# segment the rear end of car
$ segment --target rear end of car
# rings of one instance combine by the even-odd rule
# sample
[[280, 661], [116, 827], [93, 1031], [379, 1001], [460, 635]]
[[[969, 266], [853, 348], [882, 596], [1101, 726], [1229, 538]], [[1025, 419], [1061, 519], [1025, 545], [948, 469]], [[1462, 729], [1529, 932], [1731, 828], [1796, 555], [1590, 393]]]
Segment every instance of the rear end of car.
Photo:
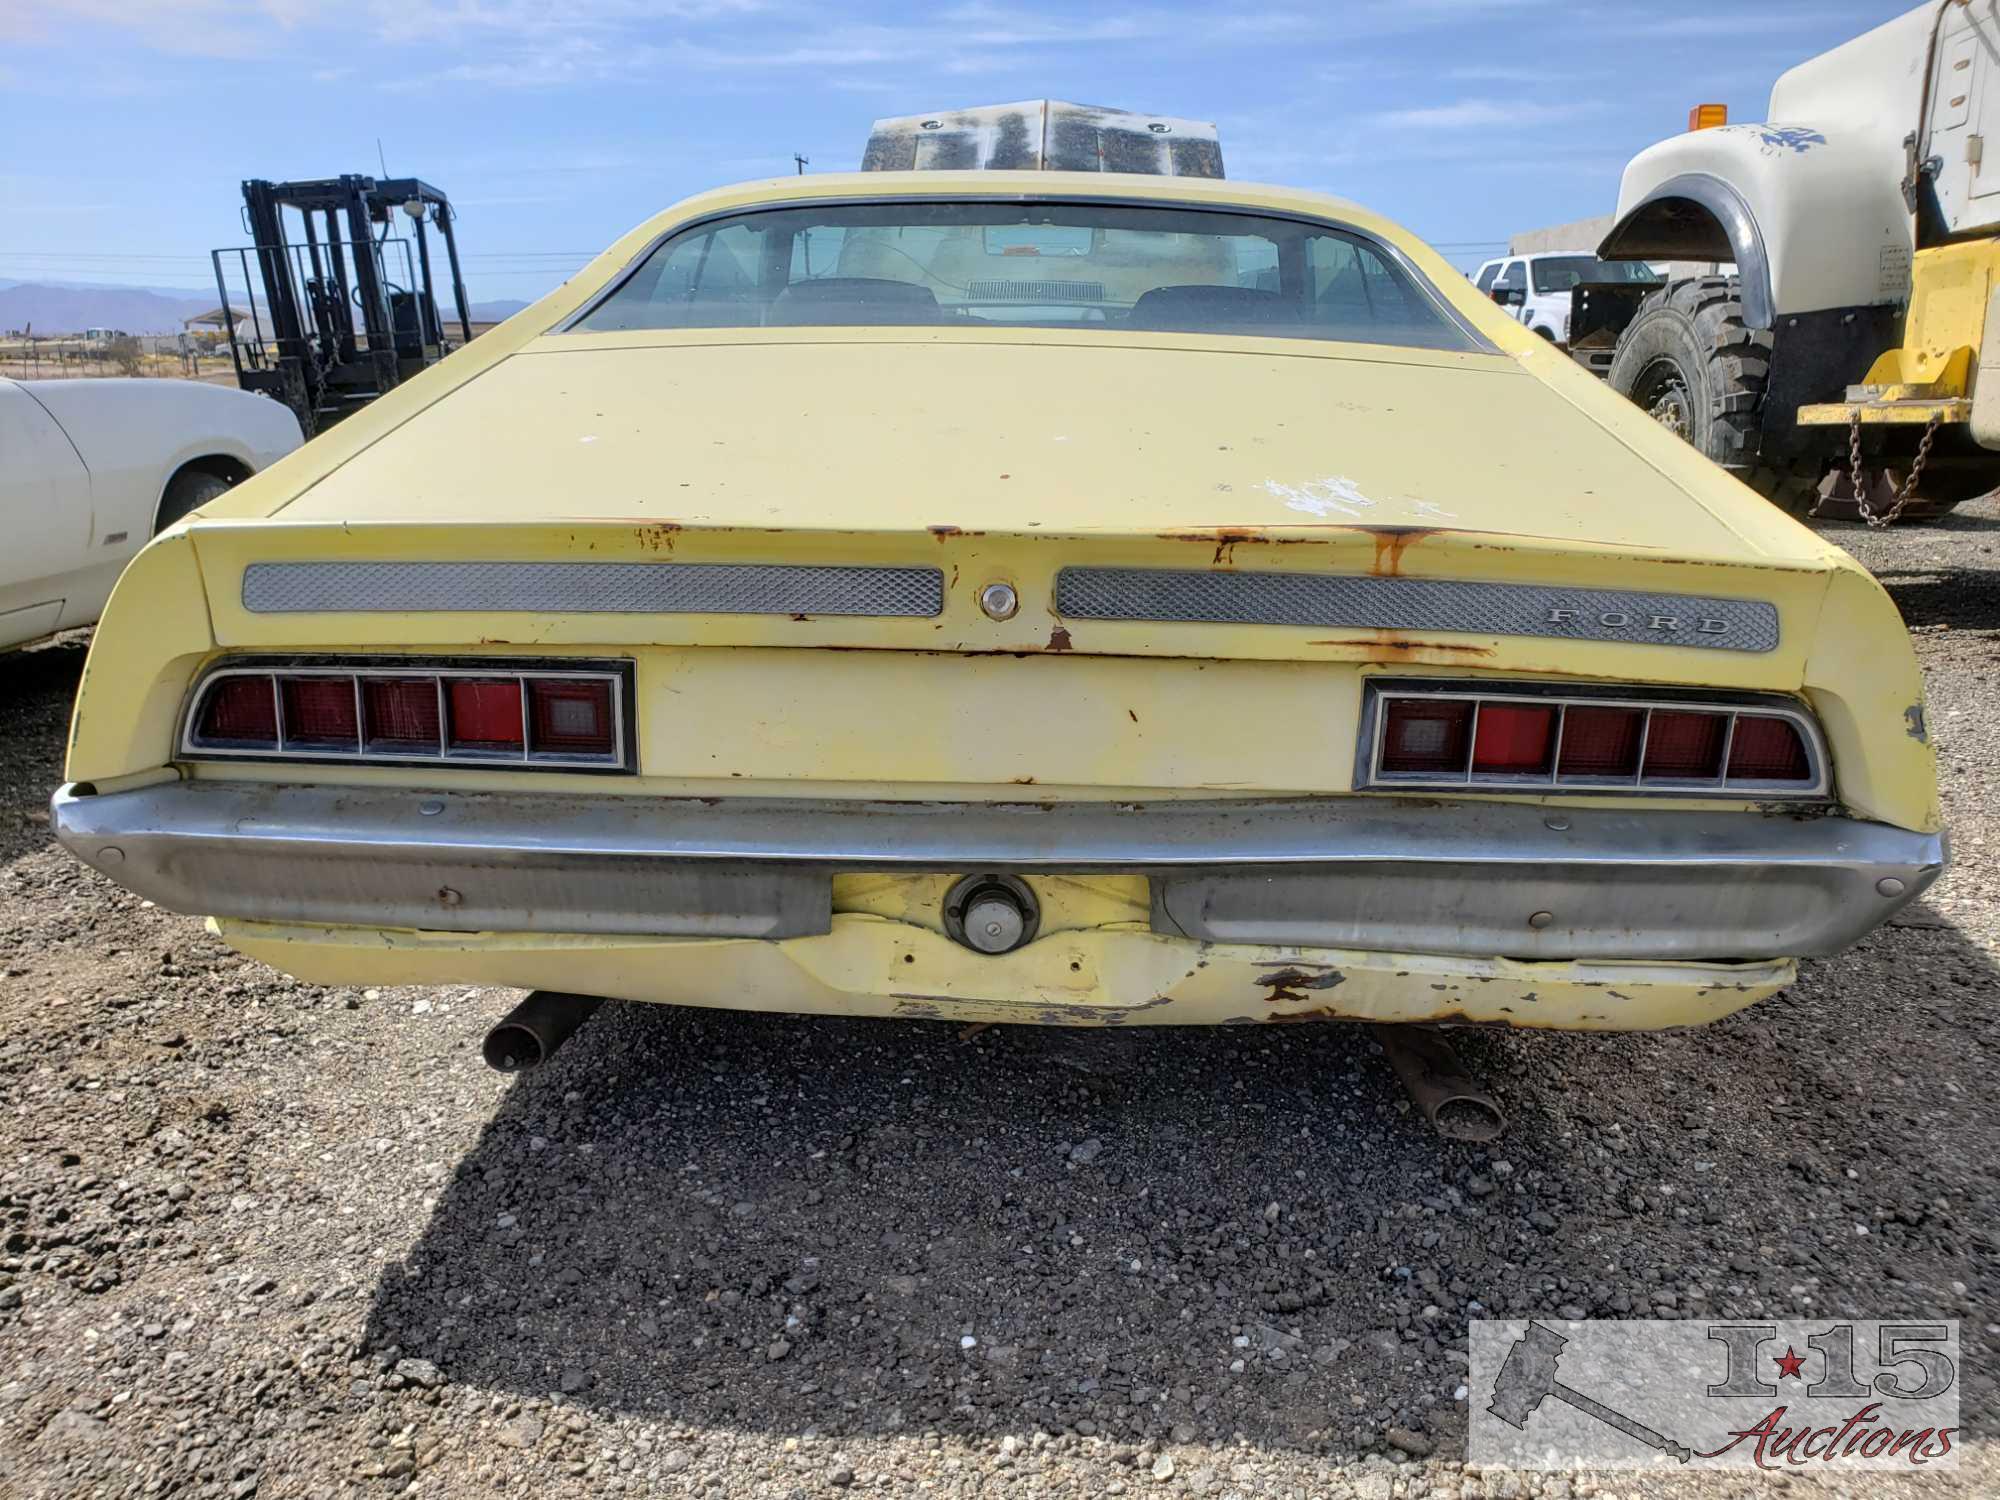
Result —
[[[1248, 1023], [1329, 1018], [1627, 1029], [1713, 1020], [1786, 984], [1799, 957], [1837, 952], [1923, 890], [1944, 860], [1919, 676], [1891, 604], [1853, 564], [1755, 503], [1466, 289], [1439, 295], [1450, 270], [1363, 219], [1338, 230], [1376, 257], [1356, 283], [1393, 331], [1370, 343], [1327, 277], [1302, 311], [1270, 302], [1326, 249], [1275, 238], [1270, 276], [1242, 249], [1224, 294], [1116, 289], [1130, 267], [1061, 211], [1007, 224], [986, 184], [973, 246], [1008, 275], [934, 277], [935, 317], [853, 275], [930, 239], [875, 222], [809, 276], [822, 284], [752, 326], [675, 275], [684, 229], [655, 230], [453, 385], [438, 370], [341, 429], [312, 481], [231, 499], [147, 549], [119, 588], [81, 693], [57, 832], [78, 857], [171, 908], [209, 913], [234, 946], [317, 983], [483, 983], [764, 1010], [1060, 1023]], [[1299, 215], [1291, 199], [1214, 186], [1177, 190], [1213, 212]], [[1196, 230], [1144, 224], [1146, 253], [1205, 265]], [[707, 311], [664, 319], [616, 298], [651, 265], [646, 298]], [[811, 226], [778, 227], [803, 266]]]

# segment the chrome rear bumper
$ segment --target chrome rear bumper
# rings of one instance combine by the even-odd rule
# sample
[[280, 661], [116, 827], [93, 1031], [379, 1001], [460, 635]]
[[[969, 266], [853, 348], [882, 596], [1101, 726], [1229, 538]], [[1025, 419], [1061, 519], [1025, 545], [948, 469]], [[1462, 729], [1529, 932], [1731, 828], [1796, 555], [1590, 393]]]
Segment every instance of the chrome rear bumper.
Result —
[[835, 873], [861, 872], [1145, 875], [1151, 882], [1153, 931], [1203, 941], [1541, 959], [1721, 960], [1828, 955], [1845, 948], [1928, 887], [1946, 861], [1943, 837], [1841, 818], [1779, 813], [1585, 809], [1368, 797], [1121, 804], [912, 803], [404, 791], [185, 780], [99, 796], [64, 787], [51, 803], [56, 837], [80, 859], [169, 910], [251, 920], [403, 929], [775, 938], [827, 932]]

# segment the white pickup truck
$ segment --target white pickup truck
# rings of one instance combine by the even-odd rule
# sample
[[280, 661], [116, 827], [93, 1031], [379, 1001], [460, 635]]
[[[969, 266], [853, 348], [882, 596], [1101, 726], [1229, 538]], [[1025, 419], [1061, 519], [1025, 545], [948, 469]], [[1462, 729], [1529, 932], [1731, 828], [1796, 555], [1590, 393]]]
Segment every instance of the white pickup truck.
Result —
[[267, 398], [189, 381], [158, 379], [87, 379], [16, 381], [0, 377], [0, 650], [96, 621], [124, 565], [160, 530], [301, 445], [301, 431], [289, 408]]
[[1476, 287], [1521, 323], [1558, 345], [1568, 345], [1572, 289], [1584, 282], [1656, 284], [1664, 279], [1644, 262], [1610, 262], [1598, 260], [1591, 251], [1553, 251], [1512, 256], [1486, 261], [1471, 277]]

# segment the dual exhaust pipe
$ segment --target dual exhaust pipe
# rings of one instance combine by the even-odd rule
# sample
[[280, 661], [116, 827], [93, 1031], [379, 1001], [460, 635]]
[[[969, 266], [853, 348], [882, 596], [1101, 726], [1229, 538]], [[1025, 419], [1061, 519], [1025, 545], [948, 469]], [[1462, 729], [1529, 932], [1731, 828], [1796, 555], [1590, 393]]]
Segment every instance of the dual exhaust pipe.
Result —
[[1470, 1078], [1450, 1045], [1437, 1030], [1423, 1026], [1384, 1024], [1373, 1028], [1386, 1057], [1414, 1103], [1443, 1139], [1477, 1145], [1492, 1142], [1504, 1132], [1506, 1120], [1498, 1101]]
[[[1386, 1056], [1420, 1111], [1444, 1139], [1473, 1143], [1491, 1142], [1503, 1132], [1506, 1120], [1497, 1101], [1470, 1079], [1449, 1044], [1434, 1030], [1417, 1026], [1379, 1025], [1374, 1030]], [[601, 997], [549, 991], [534, 991], [486, 1034], [482, 1049], [486, 1064], [503, 1073], [527, 1072], [540, 1066], [606, 1003]]]
[[488, 1032], [481, 1050], [487, 1065], [502, 1073], [526, 1072], [540, 1066], [605, 1003], [601, 997], [560, 992], [534, 991]]

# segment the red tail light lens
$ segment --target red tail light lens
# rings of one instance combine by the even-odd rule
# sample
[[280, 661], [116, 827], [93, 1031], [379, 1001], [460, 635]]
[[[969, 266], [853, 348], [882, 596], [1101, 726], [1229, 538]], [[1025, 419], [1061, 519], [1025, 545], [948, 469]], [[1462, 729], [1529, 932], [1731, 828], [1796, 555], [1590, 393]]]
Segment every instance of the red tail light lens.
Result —
[[1721, 759], [1730, 716], [1719, 713], [1671, 711], [1657, 708], [1652, 713], [1647, 735], [1644, 769], [1646, 777], [1715, 780], [1722, 774]]
[[428, 676], [361, 679], [367, 748], [387, 753], [437, 755], [441, 747], [438, 679]]
[[1512, 774], [1540, 774], [1548, 771], [1554, 746], [1556, 711], [1553, 707], [1497, 702], [1481, 703], [1476, 724], [1472, 761], [1473, 773]]
[[521, 686], [519, 679], [465, 679], [448, 680], [449, 746], [452, 750], [520, 754], [524, 749]]
[[611, 756], [616, 749], [611, 684], [605, 680], [540, 678], [530, 680], [530, 749], [535, 752]]
[[179, 755], [187, 759], [279, 758], [440, 763], [463, 757], [481, 764], [630, 774], [636, 770], [628, 719], [633, 665], [621, 660], [565, 659], [559, 662], [479, 663], [371, 655], [333, 663], [297, 660], [266, 665], [248, 659], [223, 664], [201, 681], [180, 730]]
[[1811, 776], [1810, 763], [1796, 726], [1786, 719], [1745, 714], [1738, 717], [1729, 754], [1728, 775], [1733, 778], [1775, 781], [1808, 781]]
[[245, 749], [276, 749], [278, 738], [276, 701], [272, 677], [263, 674], [225, 677], [215, 683], [206, 698], [196, 735], [206, 744]]
[[1621, 778], [1636, 777], [1644, 711], [1635, 708], [1570, 705], [1565, 712], [1561, 738], [1559, 777]]
[[287, 747], [351, 752], [359, 749], [359, 733], [353, 677], [345, 676], [283, 677], [279, 679], [283, 707], [284, 739]]
[[1722, 694], [1712, 701], [1679, 688], [1561, 689], [1552, 684], [1469, 681], [1379, 680], [1367, 685], [1369, 709], [1377, 725], [1372, 766], [1361, 766], [1360, 789], [1374, 776], [1384, 789], [1426, 785], [1471, 792], [1569, 791], [1818, 799], [1831, 794], [1831, 767], [1816, 725], [1807, 712], [1769, 696], [1735, 703]]
[[1400, 774], [1465, 773], [1473, 705], [1469, 700], [1401, 698], [1389, 702], [1384, 728], [1381, 768], [1384, 772]]

